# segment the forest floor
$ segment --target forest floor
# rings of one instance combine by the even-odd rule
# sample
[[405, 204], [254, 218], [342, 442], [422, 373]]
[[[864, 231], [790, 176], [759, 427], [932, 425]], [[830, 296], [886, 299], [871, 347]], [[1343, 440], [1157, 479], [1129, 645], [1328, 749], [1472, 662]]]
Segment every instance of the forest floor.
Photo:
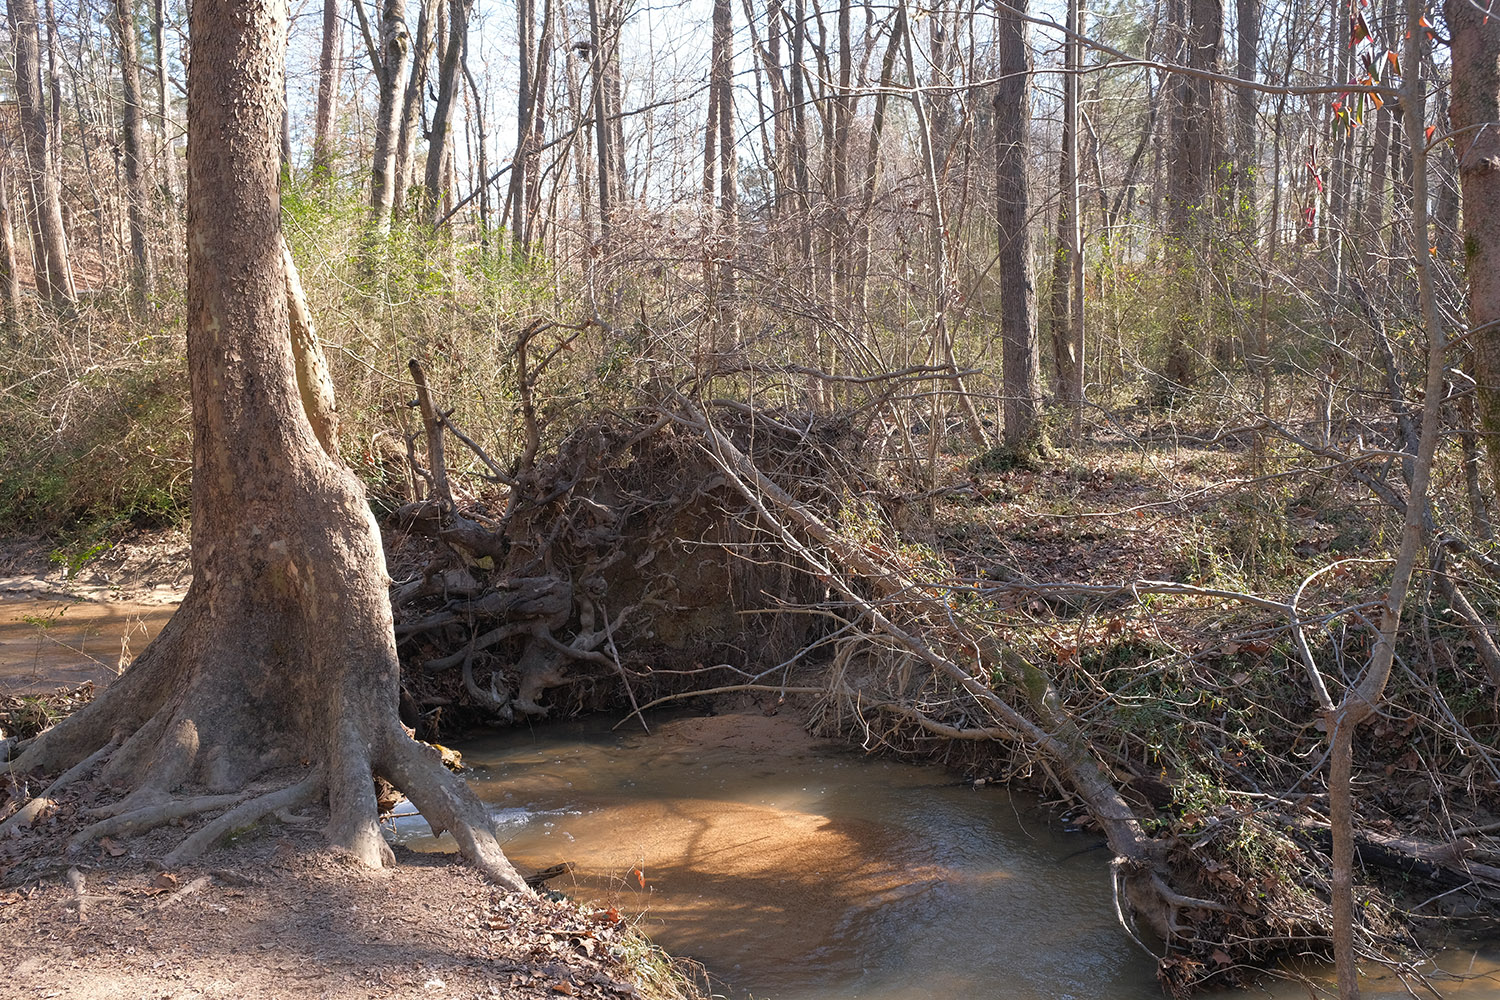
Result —
[[643, 975], [659, 976], [664, 960], [611, 911], [513, 894], [490, 885], [475, 870], [447, 855], [398, 851], [398, 865], [374, 873], [348, 857], [330, 853], [316, 822], [303, 827], [286, 825], [214, 853], [206, 866], [159, 872], [146, 860], [164, 847], [146, 838], [108, 842], [75, 858], [25, 845], [0, 847], [0, 957], [4, 965], [6, 997], [87, 1000], [180, 1000], [308, 997], [335, 1000], [387, 998], [653, 997], [665, 994], [642, 983]]

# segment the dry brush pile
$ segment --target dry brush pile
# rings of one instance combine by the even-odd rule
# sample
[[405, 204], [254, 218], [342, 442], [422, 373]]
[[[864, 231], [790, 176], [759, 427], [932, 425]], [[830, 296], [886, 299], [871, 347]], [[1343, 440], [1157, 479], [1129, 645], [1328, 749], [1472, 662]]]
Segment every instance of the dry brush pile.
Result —
[[[1386, 572], [1379, 558], [1351, 557], [1277, 597], [1188, 578], [1066, 581], [1015, 571], [995, 575], [896, 526], [1004, 494], [1007, 474], [949, 469], [950, 489], [898, 494], [889, 477], [872, 474], [874, 447], [853, 421], [752, 406], [664, 383], [644, 387], [641, 407], [601, 414], [543, 455], [529, 399], [523, 399], [529, 440], [518, 461], [503, 469], [428, 400], [424, 433], [413, 434], [414, 499], [397, 510], [391, 546], [409, 708], [428, 719], [454, 707], [504, 719], [643, 705], [660, 697], [730, 690], [809, 695], [818, 725], [876, 746], [943, 759], [977, 777], [1027, 783], [1060, 796], [1059, 808], [1103, 834], [1114, 854], [1115, 894], [1122, 921], [1159, 960], [1164, 983], [1175, 992], [1246, 975], [1286, 955], [1327, 955], [1331, 937], [1327, 725], [1302, 667], [1302, 644], [1338, 689], [1352, 680], [1374, 634], [1362, 625]], [[1496, 716], [1491, 695], [1454, 699], [1485, 684], [1466, 623], [1445, 615], [1435, 587], [1403, 645], [1385, 704], [1356, 740], [1362, 953], [1371, 959], [1413, 942], [1423, 926], [1491, 927], [1500, 897], [1500, 767], [1491, 751]], [[441, 471], [444, 440], [489, 481], [471, 490]], [[1380, 538], [1393, 514], [1375, 510], [1368, 535]]]

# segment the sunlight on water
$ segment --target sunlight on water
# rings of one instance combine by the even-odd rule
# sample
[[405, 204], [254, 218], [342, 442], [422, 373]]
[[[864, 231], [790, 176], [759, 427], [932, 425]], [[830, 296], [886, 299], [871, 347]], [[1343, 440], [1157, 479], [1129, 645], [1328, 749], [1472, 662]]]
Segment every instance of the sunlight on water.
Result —
[[[1113, 914], [1105, 852], [1095, 834], [1063, 832], [1033, 800], [998, 789], [965, 787], [943, 770], [902, 764], [808, 738], [790, 722], [753, 715], [663, 721], [650, 736], [582, 724], [489, 738], [463, 748], [473, 784], [490, 804], [507, 852], [524, 869], [572, 860], [577, 871], [550, 884], [570, 895], [618, 907], [668, 950], [704, 962], [727, 996], [779, 1000], [924, 1000], [936, 997], [989, 997], [1016, 1000], [1151, 1000], [1161, 997], [1152, 961], [1121, 931]], [[418, 849], [453, 849], [431, 839], [419, 815], [396, 818], [394, 836]], [[1496, 979], [1441, 985], [1445, 996], [1500, 997]], [[1306, 998], [1308, 987], [1283, 981], [1228, 996]], [[1395, 979], [1371, 981], [1366, 996], [1383, 999], [1411, 995]], [[1449, 954], [1460, 970], [1472, 956]]]

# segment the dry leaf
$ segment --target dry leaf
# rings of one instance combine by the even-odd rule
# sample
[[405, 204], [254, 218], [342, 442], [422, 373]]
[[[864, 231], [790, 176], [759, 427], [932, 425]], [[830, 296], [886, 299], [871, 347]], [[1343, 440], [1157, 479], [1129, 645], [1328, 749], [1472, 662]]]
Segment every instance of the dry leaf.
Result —
[[552, 991], [558, 993], [566, 995], [574, 995], [574, 989], [571, 983], [567, 981], [563, 981], [555, 984], [551, 987]]
[[127, 853], [127, 848], [118, 842], [108, 837], [103, 837], [98, 842], [100, 847], [112, 857], [121, 857]]
[[161, 890], [170, 890], [176, 888], [179, 884], [179, 879], [173, 874], [169, 872], [160, 872], [156, 877], [153, 883], [154, 887]]

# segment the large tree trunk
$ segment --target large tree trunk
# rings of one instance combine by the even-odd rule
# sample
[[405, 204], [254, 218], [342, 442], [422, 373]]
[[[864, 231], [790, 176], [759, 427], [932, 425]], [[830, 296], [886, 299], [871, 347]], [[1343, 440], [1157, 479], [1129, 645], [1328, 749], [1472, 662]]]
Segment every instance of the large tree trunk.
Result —
[[[1176, 160], [1169, 202], [1169, 246], [1183, 289], [1184, 301], [1174, 307], [1165, 369], [1174, 391], [1191, 386], [1196, 378], [1196, 357], [1201, 352], [1200, 331], [1187, 316], [1201, 284], [1212, 211], [1210, 180], [1215, 168], [1216, 131], [1213, 112], [1214, 94], [1212, 83], [1205, 78], [1181, 73], [1177, 78], [1171, 126], [1173, 148]], [[1222, 0], [1171, 0], [1172, 21], [1188, 65], [1203, 72], [1217, 72], [1222, 24]]]
[[15, 55], [17, 100], [27, 173], [24, 185], [33, 220], [37, 288], [43, 299], [54, 303], [72, 305], [75, 295], [61, 206], [59, 181], [51, 161], [52, 133], [43, 96], [40, 59], [39, 16], [36, 0], [8, 0], [8, 14]]
[[[289, 282], [280, 230], [278, 129], [282, 113], [286, 0], [194, 0], [188, 100], [188, 361], [193, 414], [192, 584], [183, 604], [155, 642], [95, 701], [37, 739], [13, 765], [21, 771], [63, 769], [115, 746], [100, 779], [133, 787], [108, 818], [74, 837], [79, 843], [121, 828], [144, 829], [206, 805], [229, 807], [165, 858], [171, 865], [279, 808], [327, 797], [330, 841], [373, 867], [391, 859], [378, 825], [373, 773], [404, 789], [435, 829], [451, 829], [464, 853], [496, 881], [524, 892], [524, 885], [496, 843], [486, 811], [464, 784], [444, 770], [434, 751], [410, 740], [397, 718], [398, 666], [380, 537], [358, 479], [319, 442], [299, 391], [288, 312]], [[187, 789], [232, 795], [178, 797]]]
[[1000, 78], [994, 102], [997, 157], [997, 229], [999, 244], [996, 268], [1000, 276], [1004, 446], [1018, 452], [1034, 447], [1039, 430], [1040, 398], [1034, 279], [1030, 233], [1030, 202], [1027, 175], [1030, 123], [1030, 84], [1031, 62], [1027, 36], [1026, 0], [1018, 0], [1013, 8], [1000, 8], [997, 51]]
[[1500, 120], [1500, 18], [1461, 0], [1447, 0], [1445, 12], [1452, 35], [1452, 97], [1449, 112], [1455, 140], [1462, 200], [1466, 273], [1470, 290], [1470, 328], [1473, 340], [1473, 366], [1479, 422], [1485, 433], [1492, 483], [1500, 485], [1500, 132], [1495, 123]]

